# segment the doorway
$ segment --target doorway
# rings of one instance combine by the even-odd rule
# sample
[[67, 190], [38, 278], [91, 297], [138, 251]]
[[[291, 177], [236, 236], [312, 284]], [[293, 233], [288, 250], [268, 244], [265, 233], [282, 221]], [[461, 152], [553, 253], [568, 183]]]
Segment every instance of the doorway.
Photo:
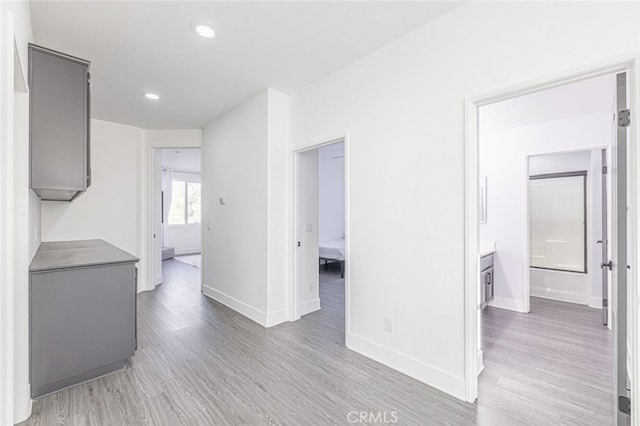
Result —
[[[627, 196], [626, 152], [629, 128], [625, 122], [628, 67], [617, 66], [587, 75], [563, 77], [549, 83], [526, 86], [479, 98], [467, 103], [467, 207], [466, 212], [467, 272], [467, 349], [466, 353], [467, 379], [467, 400], [483, 402], [482, 387], [479, 396], [477, 376], [483, 368], [483, 345], [497, 344], [499, 338], [519, 327], [529, 330], [540, 321], [535, 315], [545, 309], [545, 299], [537, 297], [530, 301], [529, 247], [531, 229], [527, 209], [530, 199], [530, 158], [543, 154], [557, 154], [589, 149], [592, 161], [601, 161], [603, 147], [611, 151], [611, 162], [616, 172], [609, 185], [614, 195], [611, 202], [610, 251], [614, 272], [607, 274], [612, 287], [611, 320], [614, 329], [610, 336], [611, 346], [618, 355], [611, 358], [611, 368], [606, 370], [604, 380], [616, 377], [617, 389], [609, 389], [610, 424], [617, 418], [620, 425], [629, 419], [627, 414], [615, 411], [618, 407], [617, 397], [627, 398], [627, 352], [626, 312], [627, 304], [626, 267], [615, 268], [616, 263], [626, 266], [626, 237], [634, 234], [627, 230]], [[546, 124], [547, 131], [561, 122], [576, 121], [576, 109], [557, 108], [560, 102], [530, 113], [519, 104], [525, 99], [539, 101], [550, 89], [562, 94], [561, 101], [566, 100], [568, 91], [607, 79], [613, 95], [600, 112], [600, 141], [583, 146], [590, 135], [586, 127], [573, 127], [571, 132], [559, 133], [560, 144], [551, 137], [544, 137], [533, 129], [547, 114], [557, 115]], [[497, 260], [492, 281], [494, 300], [488, 302], [490, 312], [508, 312], [492, 323], [494, 335], [482, 341], [483, 312], [480, 308], [479, 249], [483, 236], [482, 228], [504, 226], [506, 221], [511, 221], [507, 235], [496, 239], [492, 249]], [[487, 137], [486, 128], [497, 123], [483, 120], [483, 110], [488, 111], [508, 102], [512, 104], [506, 110], [515, 124], [510, 128], [494, 129], [502, 143], [493, 148], [500, 159], [495, 170], [483, 170], [483, 138]], [[530, 353], [511, 367], [530, 369], [529, 373], [543, 371], [532, 363], [537, 359]], [[515, 128], [527, 128], [528, 136], [521, 131], [519, 137], [530, 138], [528, 152], [518, 147]], [[503, 384], [516, 386], [520, 395], [530, 383], [515, 380], [510, 384], [508, 374], [498, 380]], [[589, 99], [579, 99], [578, 111], [594, 120], [597, 111], [579, 110], [589, 105]], [[521, 342], [522, 355], [532, 350], [533, 336]], [[553, 374], [538, 383], [539, 388], [543, 385], [553, 392]], [[511, 179], [496, 179], [494, 171], [513, 173]], [[550, 405], [547, 415], [552, 416], [555, 402], [550, 399], [540, 404]], [[491, 195], [500, 194], [507, 198], [507, 203], [496, 202]], [[594, 318], [603, 332], [602, 315], [599, 311]], [[515, 278], [511, 287], [507, 281], [509, 274]], [[562, 305], [558, 311], [566, 313], [567, 307]], [[583, 392], [578, 385], [576, 398]], [[608, 353], [606, 346], [597, 352]], [[589, 267], [585, 258], [583, 272]], [[586, 374], [587, 367], [577, 374]], [[515, 361], [515, 357], [507, 356], [509, 361]], [[591, 247], [594, 258], [598, 253]], [[551, 301], [551, 305], [565, 302]], [[485, 401], [492, 397], [485, 395]]]
[[157, 269], [154, 275], [156, 285], [170, 279], [176, 280], [183, 278], [184, 283], [198, 281], [194, 279], [185, 280], [186, 276], [199, 276], [201, 268], [201, 148], [167, 148], [153, 150], [153, 171], [154, 213], [154, 242], [157, 247], [155, 252], [154, 265]]
[[334, 329], [339, 328], [336, 338], [344, 345], [348, 292], [348, 268], [349, 264], [348, 247], [347, 200], [346, 139], [339, 139], [295, 153], [294, 204], [295, 208], [294, 277], [292, 296], [292, 319], [296, 320], [318, 311], [313, 318], [321, 318], [325, 325]]

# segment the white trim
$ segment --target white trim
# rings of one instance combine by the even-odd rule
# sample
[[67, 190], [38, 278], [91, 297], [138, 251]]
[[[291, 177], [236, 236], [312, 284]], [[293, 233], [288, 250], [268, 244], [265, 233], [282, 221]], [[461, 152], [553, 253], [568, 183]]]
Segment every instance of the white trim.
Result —
[[300, 305], [300, 315], [303, 316], [319, 310], [321, 309], [320, 302], [320, 298], [315, 299], [303, 302]]
[[191, 255], [197, 255], [201, 254], [201, 250], [198, 246], [194, 248], [180, 249], [175, 249], [174, 247], [174, 257], [176, 256]]
[[530, 297], [535, 297], [577, 304], [585, 305], [589, 305], [589, 300], [592, 299], [583, 292], [576, 292], [552, 289], [541, 287], [531, 287]]
[[461, 399], [465, 399], [465, 383], [463, 377], [458, 377], [432, 366], [422, 361], [402, 353], [394, 349], [378, 344], [356, 334], [350, 333], [347, 337], [348, 347], [352, 350], [418, 380], [455, 397]]
[[521, 169], [524, 170], [525, 175], [522, 178], [522, 192], [525, 196], [522, 201], [524, 205], [522, 209], [524, 213], [522, 218], [523, 222], [521, 229], [523, 230], [523, 234], [521, 240], [524, 244], [521, 248], [521, 253], [526, 263], [526, 268], [523, 268], [521, 278], [524, 285], [524, 290], [521, 299], [522, 312], [529, 313], [530, 311], [530, 296], [531, 292], [530, 271], [530, 257], [529, 253], [530, 245], [530, 237], [529, 204], [529, 194], [530, 190], [529, 185], [529, 156], [525, 154], [523, 160], [524, 163]]
[[[478, 385], [475, 365], [477, 361], [477, 348], [480, 337], [477, 325], [477, 311], [478, 285], [477, 256], [479, 245], [479, 224], [477, 218], [477, 191], [479, 175], [478, 156], [478, 111], [481, 106], [586, 79], [622, 71], [629, 71], [632, 115], [632, 121], [640, 116], [635, 110], [636, 80], [640, 71], [636, 65], [638, 55], [615, 58], [583, 66], [570, 71], [563, 71], [536, 79], [516, 84], [479, 95], [466, 98], [465, 103], [464, 151], [465, 155], [465, 226], [465, 293], [465, 374], [466, 400], [472, 402], [477, 398]], [[632, 264], [631, 293], [632, 291], [631, 320], [634, 354], [637, 348], [640, 328], [634, 325], [638, 320], [639, 303], [635, 284], [637, 276], [636, 269]], [[636, 130], [632, 125], [631, 147], [632, 151], [630, 173], [633, 199], [631, 203], [633, 222], [637, 224], [636, 209], [637, 203], [635, 166], [638, 154], [635, 150]], [[640, 381], [640, 374], [636, 368], [637, 356], [632, 358], [632, 370], [635, 376], [632, 382], [632, 410], [631, 423], [636, 426], [640, 424], [637, 414], [640, 403], [640, 392], [635, 391]], [[510, 306], [518, 309], [517, 303], [504, 299], [494, 298], [492, 305]], [[632, 234], [634, 250], [638, 241], [636, 237], [637, 230], [635, 226]], [[518, 306], [523, 310], [524, 306]]]
[[464, 401], [471, 402], [477, 400], [478, 390], [478, 369], [476, 353], [481, 346], [479, 327], [481, 311], [478, 305], [480, 280], [479, 257], [479, 237], [478, 198], [479, 173], [478, 134], [478, 110], [476, 105], [469, 101], [465, 101], [465, 126], [464, 130], [465, 144], [465, 189], [464, 233], [465, 249], [464, 253], [465, 273], [464, 293], [465, 301], [465, 334], [464, 338], [465, 350], [465, 378], [466, 386], [464, 396]]
[[300, 209], [298, 191], [300, 175], [299, 154], [339, 142], [344, 143], [345, 182], [345, 265], [344, 269], [345, 291], [345, 335], [349, 334], [351, 329], [350, 310], [350, 219], [350, 153], [349, 131], [319, 139], [314, 143], [306, 145], [302, 148], [294, 148], [291, 152], [290, 162], [292, 173], [290, 189], [291, 230], [290, 249], [291, 269], [289, 286], [289, 321], [296, 321], [302, 317], [304, 311], [301, 304], [299, 287], [303, 284], [298, 283], [300, 272], [300, 259], [298, 255], [297, 244], [299, 232], [299, 215]]
[[233, 297], [225, 293], [208, 286], [204, 285], [202, 287], [204, 295], [211, 298], [243, 315], [261, 325], [266, 327], [267, 321], [267, 314], [263, 311]]
[[504, 298], [502, 297], [494, 296], [494, 298], [490, 303], [489, 301], [489, 306], [497, 308], [509, 310], [521, 313], [527, 313], [524, 306], [523, 301], [519, 299]]
[[267, 314], [267, 313], [214, 288], [204, 285], [202, 287], [204, 295], [228, 307], [252, 320], [262, 326], [268, 328], [287, 321], [287, 310], [284, 309]]
[[483, 355], [483, 351], [478, 349], [476, 361], [476, 365], [478, 366], [477, 375], [479, 376], [482, 372], [484, 370]]
[[266, 315], [266, 322], [264, 326], [268, 328], [283, 323], [287, 321], [287, 310], [285, 309], [278, 310], [280, 311], [271, 312]]
[[[638, 125], [632, 125], [630, 132], [630, 146], [628, 154], [630, 163], [628, 171], [629, 191], [631, 198], [629, 202], [629, 214], [631, 218], [631, 227], [629, 235], [632, 240], [631, 248], [628, 254], [628, 262], [631, 268], [627, 278], [630, 289], [632, 303], [630, 303], [631, 310], [630, 315], [631, 319], [627, 334], [631, 337], [628, 348], [631, 356], [630, 371], [632, 375], [631, 382], [631, 424], [635, 426], [640, 425], [640, 417], [637, 412], [640, 408], [640, 370], [638, 365], [640, 338], [640, 328], [637, 324], [640, 320], [640, 303], [638, 289], [638, 258], [640, 254], [638, 232], [638, 215], [640, 211], [638, 204], [640, 201], [638, 179], [640, 179], [637, 169], [640, 164], [640, 152], [637, 148], [638, 136]], [[632, 123], [639, 123], [640, 114], [638, 110], [638, 84], [640, 84], [640, 68], [636, 59], [628, 73], [629, 104], [631, 109]]]
[[153, 267], [153, 259], [157, 256], [161, 256], [161, 253], [156, 253], [152, 239], [154, 222], [152, 205], [153, 175], [153, 149], [195, 148], [202, 149], [202, 142], [203, 134], [201, 133], [200, 144], [188, 142], [182, 142], [177, 138], [169, 143], [151, 143], [144, 136], [147, 131], [140, 129], [138, 138], [139, 172], [138, 203], [139, 213], [138, 223], [140, 232], [138, 244], [139, 250], [139, 272], [138, 292], [149, 291], [155, 288], [155, 279]]
[[588, 306], [592, 308], [598, 309], [602, 309], [602, 298], [600, 297], [596, 297], [590, 296], [589, 299]]
[[156, 286], [162, 283], [163, 281], [163, 275], [161, 274], [157, 274], [159, 275], [156, 275], [153, 282], [154, 282], [154, 286]]

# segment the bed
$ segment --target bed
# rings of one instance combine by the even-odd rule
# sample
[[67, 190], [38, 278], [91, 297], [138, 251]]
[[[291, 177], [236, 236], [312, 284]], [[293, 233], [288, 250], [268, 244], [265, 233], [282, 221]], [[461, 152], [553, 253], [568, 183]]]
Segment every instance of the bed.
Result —
[[324, 266], [326, 271], [328, 263], [332, 263], [339, 262], [341, 266], [341, 278], [344, 278], [345, 250], [345, 242], [344, 238], [339, 240], [324, 241], [319, 243], [319, 255], [320, 261], [324, 260]]

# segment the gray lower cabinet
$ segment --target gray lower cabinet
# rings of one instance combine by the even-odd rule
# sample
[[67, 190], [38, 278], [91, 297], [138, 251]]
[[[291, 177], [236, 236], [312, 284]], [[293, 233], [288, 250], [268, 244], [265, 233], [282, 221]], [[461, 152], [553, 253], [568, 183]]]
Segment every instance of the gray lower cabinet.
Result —
[[136, 300], [137, 258], [101, 240], [43, 243], [35, 257], [30, 268], [30, 376], [32, 397], [37, 397], [123, 368], [127, 359], [134, 355], [136, 347]]
[[481, 287], [480, 289], [481, 307], [483, 308], [487, 306], [489, 302], [493, 300], [494, 296], [494, 254], [489, 254], [480, 258], [480, 283]]
[[31, 162], [30, 175], [30, 187], [43, 200], [69, 201], [85, 191], [90, 184], [90, 156], [89, 147], [90, 125], [90, 93], [89, 62], [84, 60], [45, 48], [29, 44], [29, 94], [30, 158]]

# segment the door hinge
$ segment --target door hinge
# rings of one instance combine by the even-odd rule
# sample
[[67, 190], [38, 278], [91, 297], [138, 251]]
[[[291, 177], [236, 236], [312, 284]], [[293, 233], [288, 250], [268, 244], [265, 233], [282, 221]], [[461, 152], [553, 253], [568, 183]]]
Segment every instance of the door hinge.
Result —
[[608, 173], [608, 169], [607, 166], [603, 166], [602, 169], [602, 174], [606, 174], [605, 175]]
[[626, 127], [630, 125], [630, 111], [629, 109], [625, 109], [618, 112], [618, 126], [621, 127]]
[[608, 299], [604, 298], [606, 299], [603, 299], [603, 308], [607, 308], [608, 306]]
[[618, 401], [618, 409], [623, 413], [630, 415], [631, 411], [631, 401], [629, 397], [622, 395], [620, 395]]

